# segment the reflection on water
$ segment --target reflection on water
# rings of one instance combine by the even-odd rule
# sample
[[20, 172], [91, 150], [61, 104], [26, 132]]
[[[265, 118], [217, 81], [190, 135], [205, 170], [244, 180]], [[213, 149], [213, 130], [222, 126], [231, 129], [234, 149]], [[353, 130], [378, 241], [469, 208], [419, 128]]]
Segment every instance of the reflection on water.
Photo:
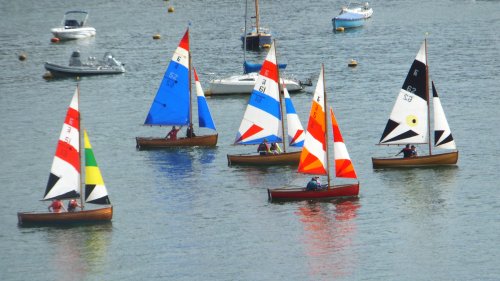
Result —
[[352, 275], [352, 271], [357, 267], [357, 256], [352, 248], [352, 240], [356, 230], [355, 219], [357, 215], [357, 211], [360, 207], [359, 203], [356, 199], [355, 201], [337, 201], [333, 203], [307, 202], [302, 203], [296, 212], [304, 226], [304, 233], [303, 242], [305, 246], [305, 253], [309, 258], [310, 274], [313, 280], [333, 280], [336, 278], [348, 276]]
[[103, 272], [105, 266], [108, 262], [106, 258], [107, 256], [108, 246], [111, 242], [112, 232], [112, 223], [105, 223], [107, 224], [90, 225], [75, 227], [58, 227], [40, 228], [40, 230], [46, 230], [48, 243], [54, 250], [51, 261], [47, 263], [53, 267], [50, 271], [56, 273], [55, 278], [59, 280], [84, 280], [88, 274]]

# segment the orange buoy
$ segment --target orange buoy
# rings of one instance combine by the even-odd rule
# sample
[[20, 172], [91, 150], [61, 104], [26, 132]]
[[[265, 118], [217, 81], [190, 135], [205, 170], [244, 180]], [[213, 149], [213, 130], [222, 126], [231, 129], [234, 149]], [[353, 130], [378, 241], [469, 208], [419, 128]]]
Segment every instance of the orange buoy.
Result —
[[153, 36], [153, 40], [154, 38], [156, 40], [161, 38], [161, 35], [159, 34], [154, 34]]
[[57, 43], [61, 40], [60, 39], [56, 37], [52, 37], [54, 38], [51, 38], [51, 42], [53, 43]]
[[174, 10], [173, 6], [169, 6], [168, 11], [170, 13], [174, 12]]

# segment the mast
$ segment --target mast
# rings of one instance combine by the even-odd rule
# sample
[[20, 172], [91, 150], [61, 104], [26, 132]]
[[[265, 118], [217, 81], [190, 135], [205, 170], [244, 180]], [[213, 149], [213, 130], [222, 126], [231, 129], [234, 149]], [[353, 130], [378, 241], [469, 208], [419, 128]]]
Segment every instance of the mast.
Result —
[[[83, 179], [82, 158], [82, 154], [84, 151], [82, 152], [82, 120], [80, 106], [80, 93], [79, 84], [77, 81], [77, 101], [79, 114], [80, 118], [79, 123], [80, 121], [79, 128], [79, 153], [80, 173], [80, 181], [79, 185], [80, 193], [80, 204], [82, 211], [84, 207], [84, 202], [83, 197], [84, 199], [83, 188], [84, 181]], [[85, 168], [85, 164], [83, 162], [83, 168]], [[77, 77], [77, 80], [79, 80], [79, 77]]]
[[[247, 1], [249, 0], [245, 0], [245, 16], [244, 23], [245, 21], [244, 32], [244, 43], [243, 41], [244, 47], [244, 64], [246, 60], [246, 53], [247, 35], [247, 12], [248, 8]], [[245, 72], [245, 65], [244, 67], [244, 74]]]
[[258, 36], [259, 33], [259, 7], [258, 0], [255, 0], [255, 5], [256, 21], [256, 32]]
[[425, 49], [425, 61], [426, 59], [425, 65], [426, 69], [425, 86], [425, 90], [427, 106], [427, 114], [428, 138], [428, 143], [429, 155], [432, 155], [431, 142], [431, 136], [430, 115], [430, 105], [429, 84], [429, 72], [427, 54], [427, 38], [424, 39]]
[[[188, 86], [189, 100], [189, 125], [192, 133], [192, 94], [191, 87], [192, 89], [191, 82], [192, 84], [191, 78], [192, 74], [191, 73], [192, 66], [190, 46], [188, 46], [188, 70], [188, 76], [189, 76], [188, 80], [189, 88]], [[189, 27], [187, 28], [188, 36], [188, 43], [189, 41]]]
[[327, 182], [328, 184], [327, 189], [330, 189], [330, 173], [329, 150], [328, 127], [326, 109], [327, 109], [326, 104], [327, 97], [326, 96], [325, 73], [324, 75], [324, 64], [322, 64], [323, 80], [323, 88], [324, 98], [323, 102], [324, 112], [325, 135], [326, 156], [327, 172]]
[[283, 88], [281, 84], [280, 74], [278, 61], [277, 56], [276, 47], [276, 43], [274, 39], [273, 38], [276, 65], [278, 77], [278, 91], [280, 108], [281, 120], [282, 134], [283, 148], [283, 152], [286, 153], [286, 145], [284, 129], [284, 118], [282, 100], [282, 96]]

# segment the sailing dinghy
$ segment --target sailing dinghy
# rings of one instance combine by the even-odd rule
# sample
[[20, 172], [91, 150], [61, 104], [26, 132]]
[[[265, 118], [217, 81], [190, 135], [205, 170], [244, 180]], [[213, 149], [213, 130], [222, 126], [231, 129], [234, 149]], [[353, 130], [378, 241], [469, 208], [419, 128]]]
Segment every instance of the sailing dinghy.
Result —
[[[43, 200], [61, 199], [71, 199], [80, 198], [80, 204], [83, 208], [79, 211], [54, 213], [48, 212], [18, 212], [18, 221], [19, 225], [35, 224], [67, 224], [110, 221], [112, 219], [113, 211], [103, 179], [100, 170], [97, 165], [91, 145], [86, 131], [84, 131], [84, 150], [81, 149], [81, 135], [82, 129], [79, 108], [79, 88], [77, 87], [67, 112], [64, 124], [60, 135], [51, 169], [51, 171]], [[81, 159], [85, 157], [85, 189], [83, 194], [81, 166]], [[84, 203], [88, 203], [106, 205], [105, 207], [96, 209], [84, 209]], [[82, 194], [86, 195], [84, 201]]]
[[[297, 164], [300, 157], [300, 151], [287, 152], [284, 137], [282, 102], [280, 81], [276, 58], [275, 42], [273, 42], [261, 69], [250, 98], [242, 121], [235, 140], [235, 145], [257, 145], [263, 142], [264, 139], [271, 143], [283, 143], [283, 153], [275, 154], [260, 155], [256, 153], [227, 155], [229, 165], [236, 164], [259, 165]], [[304, 131], [286, 88], [283, 88], [287, 113], [288, 132], [289, 146], [302, 147], [304, 138]]]
[[455, 165], [458, 160], [458, 152], [439, 98], [433, 82], [432, 81], [434, 120], [434, 146], [437, 148], [455, 150], [447, 153], [432, 154], [431, 142], [429, 91], [429, 75], [427, 59], [427, 40], [425, 39], [413, 63], [401, 89], [386, 126], [379, 143], [381, 145], [427, 144], [428, 144], [428, 155], [403, 158], [399, 157], [379, 158], [372, 158], [372, 163], [374, 168], [394, 167], [412, 167], [442, 165]]
[[[192, 126], [191, 74], [192, 69], [189, 42], [189, 28], [185, 33], [170, 62], [150, 109], [144, 124], [152, 126]], [[188, 146], [216, 146], [218, 137], [218, 134], [207, 135], [188, 137], [173, 139], [149, 137], [136, 137], [136, 147], [139, 149], [149, 149]], [[211, 114], [198, 78], [195, 71], [195, 81], [197, 95], [198, 109], [199, 127], [203, 127], [216, 130]]]
[[[358, 196], [359, 192], [359, 182], [351, 184], [332, 185], [330, 177], [329, 160], [328, 138], [326, 106], [326, 94], [324, 80], [324, 68], [322, 66], [313, 99], [304, 143], [300, 158], [298, 172], [303, 174], [326, 175], [328, 179], [326, 187], [316, 190], [306, 190], [306, 188], [289, 188], [285, 187], [276, 189], [268, 189], [268, 196], [270, 201], [292, 200], [327, 199]], [[345, 178], [358, 179], [340, 131], [339, 127], [332, 109], [330, 107], [330, 115], [333, 133], [334, 146], [335, 174], [337, 178]]]

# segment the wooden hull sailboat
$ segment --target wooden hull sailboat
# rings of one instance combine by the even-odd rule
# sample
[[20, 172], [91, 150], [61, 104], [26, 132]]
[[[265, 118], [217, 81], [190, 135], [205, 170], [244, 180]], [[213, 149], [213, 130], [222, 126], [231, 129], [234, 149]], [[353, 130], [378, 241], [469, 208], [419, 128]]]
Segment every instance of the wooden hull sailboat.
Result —
[[[258, 75], [238, 131], [234, 144], [243, 145], [265, 145], [267, 154], [263, 155], [257, 154], [227, 154], [228, 165], [233, 165], [237, 164], [244, 165], [266, 166], [271, 165], [295, 165], [299, 163], [300, 155], [300, 151], [292, 152], [287, 152], [285, 141], [282, 102], [282, 92], [284, 97], [287, 116], [287, 133], [290, 146], [302, 147], [305, 134], [288, 92], [285, 86], [281, 87], [279, 75], [279, 70], [276, 55], [275, 43], [273, 42]], [[283, 143], [283, 152], [273, 154], [270, 150], [269, 143]]]
[[136, 147], [140, 150], [153, 149], [157, 149], [173, 147], [188, 147], [192, 146], [213, 147], [217, 145], [218, 137], [218, 133], [213, 135], [196, 136], [189, 138], [180, 138], [173, 140], [165, 138], [143, 137], [136, 137]]
[[429, 86], [429, 73], [427, 59], [427, 38], [422, 44], [411, 66], [403, 85], [400, 90], [379, 143], [380, 144], [395, 145], [428, 144], [428, 154], [414, 157], [396, 158], [392, 157], [386, 158], [372, 158], [373, 168], [406, 167], [419, 167], [443, 165], [455, 165], [458, 160], [458, 152], [439, 97], [433, 81], [432, 84], [432, 98], [434, 118], [434, 147], [454, 151], [446, 153], [433, 153], [431, 147], [431, 118]]
[[[89, 138], [85, 129], [83, 132], [83, 139], [84, 145], [82, 148], [81, 135], [82, 128], [79, 107], [79, 88], [77, 87], [67, 112], [56, 150], [43, 200], [52, 200], [73, 199], [80, 198], [80, 202], [81, 210], [77, 210], [70, 212], [18, 212], [18, 225], [37, 224], [72, 224], [111, 221], [113, 214], [113, 207], [111, 206], [106, 187], [92, 149]], [[84, 210], [84, 202], [89, 203], [103, 205], [108, 205], [101, 208]], [[82, 185], [83, 179], [82, 180], [81, 162], [84, 157], [85, 163], [85, 186]]]
[[97, 209], [68, 212], [53, 213], [49, 212], [44, 213], [26, 212], [18, 212], [18, 225], [26, 225], [33, 224], [40, 225], [45, 224], [49, 225], [56, 224], [70, 224], [81, 223], [104, 222], [108, 222], [112, 220], [113, 212], [113, 206]]
[[[215, 125], [212, 118], [206, 99], [195, 69], [191, 65], [191, 58], [189, 40], [189, 28], [185, 33], [173, 55], [162, 80], [159, 88], [153, 101], [144, 124], [152, 126], [186, 126], [192, 129], [193, 123], [192, 113], [191, 82], [192, 73], [194, 74], [198, 108], [199, 127], [209, 128], [216, 131]], [[218, 134], [212, 134], [210, 135], [201, 135], [189, 138], [181, 138], [173, 139], [157, 137], [136, 137], [136, 147], [139, 149], [157, 149], [173, 147], [180, 147], [199, 146], [212, 147], [216, 146], [218, 139]]]
[[268, 198], [270, 201], [291, 200], [289, 201], [296, 200], [325, 199], [324, 200], [340, 198], [347, 197], [353, 197], [358, 196], [359, 192], [359, 183], [354, 184], [346, 184], [340, 185], [330, 186], [324, 189], [311, 191], [307, 190], [304, 188], [290, 188], [268, 189]]
[[[330, 181], [328, 143], [328, 136], [326, 110], [326, 95], [324, 79], [324, 68], [322, 66], [312, 101], [306, 135], [300, 157], [298, 172], [303, 174], [326, 175], [328, 178], [328, 184], [324, 188], [316, 179], [320, 177], [313, 177], [306, 188], [290, 188], [286, 187], [274, 189], [268, 189], [268, 199], [271, 201], [290, 200], [335, 199], [333, 198], [356, 197], [359, 193], [359, 183], [333, 185]], [[339, 178], [343, 178], [358, 179], [350, 158], [332, 108], [330, 108], [330, 116], [333, 133], [335, 168], [335, 175]]]
[[227, 155], [228, 165], [253, 165], [257, 166], [278, 165], [298, 165], [300, 158], [301, 151], [294, 152], [289, 152], [277, 154], [258, 155], [254, 154], [243, 154]]
[[404, 167], [420, 167], [425, 166], [448, 165], [455, 165], [458, 160], [458, 151], [453, 151], [453, 152], [421, 156], [404, 158], [372, 158], [373, 168], [381, 168]]

